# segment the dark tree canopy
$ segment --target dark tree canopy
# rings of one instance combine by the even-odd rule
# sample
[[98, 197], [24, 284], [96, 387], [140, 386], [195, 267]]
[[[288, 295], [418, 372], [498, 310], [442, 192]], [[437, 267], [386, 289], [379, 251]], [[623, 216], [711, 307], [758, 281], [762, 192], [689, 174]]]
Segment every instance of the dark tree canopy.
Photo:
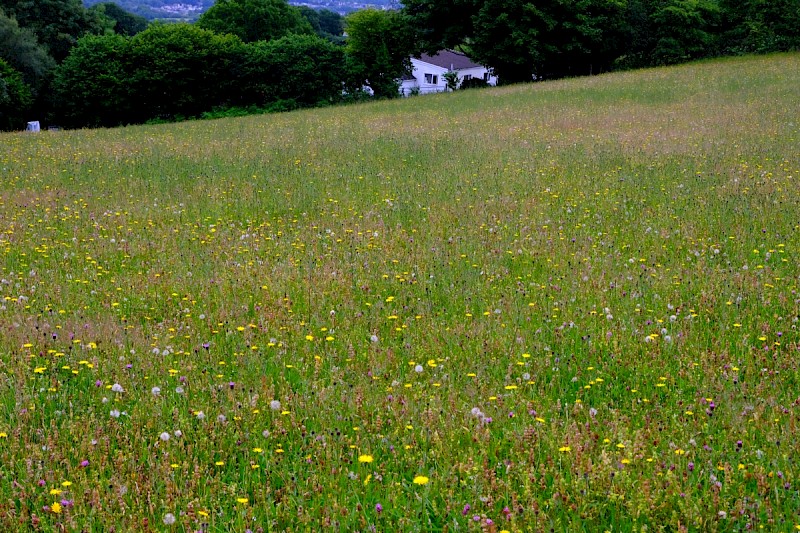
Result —
[[64, 126], [111, 126], [128, 123], [136, 119], [130, 96], [132, 88], [128, 77], [133, 70], [130, 57], [130, 41], [119, 35], [107, 35], [105, 36], [87, 36], [80, 39], [69, 55], [56, 71], [53, 86], [55, 100], [58, 104], [57, 110]]
[[136, 67], [130, 83], [137, 97], [140, 115], [137, 120], [155, 117], [195, 116], [214, 107], [227, 104], [234, 93], [234, 69], [243, 52], [243, 42], [233, 34], [220, 35], [193, 25], [182, 23], [178, 24], [156, 24], [132, 38], [130, 42], [130, 61]]
[[347, 52], [354, 62], [355, 68], [360, 71], [364, 83], [370, 87], [376, 96], [392, 98], [398, 95], [398, 81], [410, 68], [410, 57], [417, 52], [413, 31], [402, 12], [366, 9], [352, 13], [345, 18], [345, 25], [347, 36]]
[[625, 0], [545, 0], [535, 3], [528, 0], [461, 0], [445, 3], [434, 0], [404, 0], [405, 10], [421, 35], [421, 46], [430, 53], [444, 48], [461, 47], [474, 59], [492, 67], [504, 83], [532, 80], [535, 76], [539, 78], [584, 74], [608, 70], [624, 46]]
[[88, 10], [99, 13], [101, 16], [105, 16], [113, 22], [113, 31], [118, 34], [126, 36], [132, 36], [145, 30], [148, 26], [149, 22], [145, 18], [127, 11], [115, 3], [111, 2], [97, 3]]
[[344, 21], [341, 15], [328, 9], [323, 9], [318, 11], [320, 30], [325, 34], [337, 37], [342, 36], [344, 31]]
[[26, 116], [33, 101], [29, 88], [24, 82], [21, 74], [0, 58], [0, 130], [4, 131], [22, 129], [26, 122]]
[[36, 36], [39, 42], [58, 63], [64, 59], [80, 37], [89, 33], [102, 34], [109, 28], [108, 19], [97, 14], [89, 12], [82, 4], [80, 0], [0, 0], [0, 6], [8, 16], [14, 17], [18, 21], [19, 25], [32, 31]]
[[277, 40], [257, 42], [248, 46], [244, 59], [239, 67], [239, 77], [241, 84], [238, 89], [243, 104], [265, 105], [278, 101], [289, 101], [298, 106], [309, 106], [333, 103], [342, 99], [345, 61], [343, 48], [319, 37], [308, 35], [290, 35]]
[[22, 74], [23, 80], [35, 90], [43, 85], [56, 65], [45, 49], [39, 44], [35, 35], [32, 31], [26, 28], [21, 28], [16, 20], [8, 17], [0, 9], [0, 58], [4, 59], [9, 65]]
[[238, 36], [243, 42], [267, 41], [280, 38], [290, 34], [313, 34], [314, 30], [298, 9], [290, 5], [284, 0], [218, 0], [212, 7], [201, 16], [197, 23], [199, 27], [221, 34], [232, 34]]

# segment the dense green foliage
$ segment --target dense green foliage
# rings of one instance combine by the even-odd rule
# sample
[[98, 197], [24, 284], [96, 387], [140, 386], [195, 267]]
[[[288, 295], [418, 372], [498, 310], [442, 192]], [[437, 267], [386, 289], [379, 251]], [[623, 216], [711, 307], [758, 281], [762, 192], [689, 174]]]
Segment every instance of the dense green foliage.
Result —
[[344, 69], [345, 63], [343, 50], [324, 39], [310, 35], [290, 35], [280, 39], [255, 43], [246, 49], [244, 59], [237, 68], [237, 86], [235, 91], [242, 99], [241, 104], [263, 105], [276, 101], [292, 101], [301, 106], [311, 106], [341, 101], [345, 73]]
[[89, 10], [107, 18], [113, 21], [113, 31], [119, 35], [132, 36], [146, 29], [149, 23], [147, 19], [124, 10], [118, 4], [111, 2], [105, 2], [94, 4]]
[[545, 0], [536, 3], [525, 0], [461, 0], [446, 3], [435, 0], [403, 0], [405, 12], [420, 33], [420, 46], [429, 53], [447, 47], [461, 47], [475, 59], [493, 67], [503, 83], [595, 73], [620, 68], [662, 65], [732, 53], [777, 51], [794, 49], [800, 46], [800, 0], [734, 2], [726, 0]]
[[326, 9], [318, 10], [305, 6], [298, 6], [297, 8], [301, 14], [309, 23], [316, 34], [333, 42], [340, 43], [344, 41], [343, 37], [344, 27], [343, 18], [337, 13]]
[[84, 8], [80, 0], [0, 0], [0, 6], [8, 16], [15, 18], [20, 26], [31, 30], [53, 58], [57, 61], [63, 60], [80, 37], [89, 33], [100, 34], [109, 28], [109, 21], [98, 13], [90, 11]]
[[411, 27], [402, 13], [395, 11], [388, 11], [372, 9], [366, 9], [348, 15], [345, 20], [345, 30], [347, 34], [347, 50], [354, 63], [356, 70], [360, 72], [365, 84], [369, 86], [377, 97], [389, 98], [398, 96], [399, 81], [403, 74], [410, 70], [410, 58], [417, 50], [415, 37]]
[[0, 59], [0, 130], [21, 129], [26, 121], [26, 115], [32, 103], [32, 98], [30, 90], [24, 82], [21, 74], [15, 70], [4, 60]]
[[313, 34], [313, 29], [311, 25], [302, 15], [298, 9], [290, 5], [284, 0], [219, 0], [198, 19], [197, 26], [222, 34], [231, 34], [236, 35], [245, 42], [267, 41], [280, 38], [292, 34]]
[[201, 116], [205, 112], [230, 106], [263, 108], [280, 101], [283, 109], [340, 102], [346, 77], [343, 49], [315, 35], [291, 35], [278, 39], [245, 44], [235, 35], [219, 35], [190, 24], [154, 25], [129, 40], [118, 35], [90, 36], [81, 39], [68, 58], [58, 67], [54, 81], [55, 100], [62, 103], [58, 111], [67, 126], [87, 125], [102, 126], [144, 122], [153, 119], [170, 119]]
[[789, 533], [800, 525], [800, 120], [800, 53], [697, 62], [687, 65], [265, 116], [96, 130], [0, 134], [0, 450], [0, 532], [170, 533], [352, 533], [596, 533]]
[[0, 57], [22, 74], [25, 81], [34, 91], [45, 83], [56, 64], [46, 51], [39, 43], [34, 33], [29, 28], [21, 28], [16, 19], [8, 17], [0, 9]]
[[132, 76], [134, 65], [131, 58], [129, 41], [118, 35], [108, 36], [88, 36], [80, 40], [76, 47], [64, 62], [58, 67], [53, 85], [55, 100], [58, 104], [57, 110], [64, 126], [109, 126], [131, 122], [136, 119], [137, 110], [132, 97], [134, 93]]

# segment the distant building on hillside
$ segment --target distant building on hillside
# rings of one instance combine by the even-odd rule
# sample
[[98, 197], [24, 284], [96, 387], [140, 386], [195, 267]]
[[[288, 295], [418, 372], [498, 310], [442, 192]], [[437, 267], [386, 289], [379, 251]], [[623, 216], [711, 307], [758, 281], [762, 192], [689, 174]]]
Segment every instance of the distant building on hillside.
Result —
[[422, 54], [420, 58], [411, 58], [412, 71], [401, 79], [400, 93], [404, 96], [408, 96], [412, 94], [426, 94], [445, 91], [447, 87], [447, 82], [443, 75], [448, 72], [457, 72], [459, 84], [471, 79], [480, 79], [493, 86], [497, 84], [497, 77], [493, 75], [490, 69], [473, 61], [465, 54], [451, 50], [442, 50], [433, 55]]

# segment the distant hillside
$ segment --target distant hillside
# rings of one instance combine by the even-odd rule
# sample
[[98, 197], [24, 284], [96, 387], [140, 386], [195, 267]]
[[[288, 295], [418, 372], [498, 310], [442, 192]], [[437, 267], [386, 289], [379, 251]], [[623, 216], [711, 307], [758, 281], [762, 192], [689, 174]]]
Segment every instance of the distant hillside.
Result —
[[[194, 20], [214, 4], [214, 0], [114, 0], [118, 5], [127, 11], [144, 17], [150, 20]], [[289, 3], [293, 5], [302, 5], [317, 9], [327, 9], [344, 15], [353, 11], [366, 8], [385, 8], [400, 5], [397, 0], [372, 0], [368, 1], [352, 0], [329, 0], [295, 1], [290, 0]], [[108, 0], [83, 0], [86, 7]]]

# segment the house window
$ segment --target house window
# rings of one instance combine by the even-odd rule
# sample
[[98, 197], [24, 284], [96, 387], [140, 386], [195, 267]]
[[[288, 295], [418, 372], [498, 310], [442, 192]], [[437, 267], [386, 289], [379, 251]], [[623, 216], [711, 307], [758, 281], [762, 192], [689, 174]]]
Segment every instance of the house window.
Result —
[[484, 81], [488, 82], [489, 80], [489, 73], [487, 72], [486, 71], [483, 75], [483, 77]]
[[472, 79], [472, 75], [468, 74], [465, 74], [462, 81], [466, 81]]
[[429, 73], [425, 73], [425, 81], [426, 83], [435, 85], [438, 84], [438, 76], [434, 74]]

